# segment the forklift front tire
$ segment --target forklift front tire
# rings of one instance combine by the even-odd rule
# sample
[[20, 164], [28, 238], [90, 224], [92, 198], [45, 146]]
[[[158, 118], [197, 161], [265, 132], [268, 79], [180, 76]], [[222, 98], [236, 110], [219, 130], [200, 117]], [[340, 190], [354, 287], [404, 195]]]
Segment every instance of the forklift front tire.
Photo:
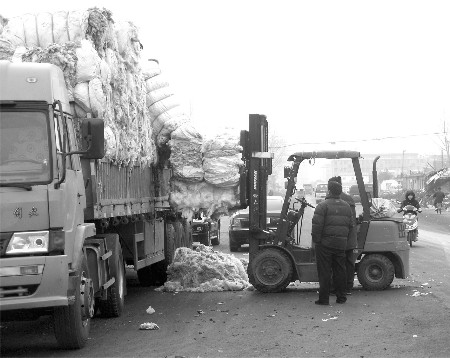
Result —
[[293, 273], [293, 265], [288, 255], [279, 249], [275, 248], [267, 248], [258, 252], [248, 266], [248, 274], [250, 283], [260, 292], [279, 292], [283, 290], [288, 286], [292, 279]]
[[395, 270], [393, 263], [386, 256], [378, 254], [365, 255], [358, 266], [357, 275], [359, 281], [365, 290], [373, 291], [376, 290], [384, 290], [391, 284], [394, 278]]

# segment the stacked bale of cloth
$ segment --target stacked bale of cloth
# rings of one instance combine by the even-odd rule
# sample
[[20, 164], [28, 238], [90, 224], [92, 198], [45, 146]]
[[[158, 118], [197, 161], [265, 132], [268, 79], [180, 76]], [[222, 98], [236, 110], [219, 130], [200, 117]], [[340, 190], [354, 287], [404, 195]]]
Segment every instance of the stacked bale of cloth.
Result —
[[[223, 129], [217, 134], [208, 138], [204, 138], [201, 145], [202, 161], [202, 173], [199, 169], [196, 173], [193, 168], [188, 172], [178, 174], [178, 178], [172, 182], [172, 190], [170, 198], [172, 205], [183, 211], [193, 210], [196, 208], [202, 208], [207, 216], [226, 214], [232, 209], [239, 205], [239, 186], [240, 170], [243, 163], [241, 159], [242, 148], [239, 143], [239, 131], [228, 129]], [[169, 143], [174, 148], [179, 146], [177, 139], [172, 139]], [[172, 134], [172, 138], [177, 137], [184, 127], [183, 126]], [[179, 158], [183, 155], [190, 156], [188, 149], [184, 153], [180, 153]], [[199, 145], [199, 142], [191, 139], [191, 145]], [[189, 180], [186, 174], [194, 172], [199, 175], [191, 175]], [[198, 163], [198, 156], [194, 162]], [[186, 163], [185, 159], [181, 162]]]
[[0, 58], [15, 61], [52, 63], [61, 68], [63, 72], [74, 114], [79, 121], [88, 116], [103, 118], [105, 123], [106, 158], [120, 165], [136, 164], [147, 167], [156, 161], [156, 149], [149, 117], [149, 110], [146, 103], [146, 92], [145, 81], [140, 64], [141, 45], [139, 40], [137, 28], [130, 21], [113, 21], [111, 11], [104, 9], [92, 8], [85, 11], [62, 11], [50, 13], [27, 14], [9, 19], [1, 18], [0, 39]]
[[91, 8], [85, 11], [61, 11], [50, 13], [27, 14], [9, 19], [0, 16], [0, 59], [15, 61], [52, 63], [60, 68], [63, 72], [76, 124], [89, 116], [105, 119], [105, 158], [118, 165], [133, 165], [148, 166], [157, 163], [157, 148], [170, 148], [170, 162], [173, 169], [172, 188], [170, 200], [173, 207], [188, 217], [201, 210], [209, 215], [225, 213], [239, 204], [239, 167], [243, 164], [240, 158], [239, 132], [225, 131], [206, 140], [192, 125], [188, 113], [155, 60], [141, 60], [142, 47], [137, 27], [131, 22], [115, 20], [108, 9]]

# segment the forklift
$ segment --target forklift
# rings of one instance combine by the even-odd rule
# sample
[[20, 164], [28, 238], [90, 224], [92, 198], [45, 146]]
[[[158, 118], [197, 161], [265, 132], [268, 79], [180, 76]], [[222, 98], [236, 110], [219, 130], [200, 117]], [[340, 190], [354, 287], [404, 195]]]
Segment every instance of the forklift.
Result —
[[[249, 206], [249, 257], [248, 274], [250, 283], [260, 292], [281, 292], [292, 282], [318, 282], [318, 278], [314, 247], [300, 247], [300, 237], [295, 238], [294, 230], [302, 219], [306, 208], [315, 208], [303, 198], [296, 196], [296, 183], [300, 165], [304, 160], [329, 159], [351, 160], [360, 193], [363, 212], [357, 219], [358, 245], [353, 251], [356, 261], [355, 269], [359, 282], [365, 290], [383, 290], [390, 286], [394, 278], [406, 278], [409, 274], [409, 246], [406, 239], [405, 225], [400, 218], [372, 218], [370, 214], [371, 203], [365, 188], [360, 163], [360, 153], [356, 151], [318, 151], [298, 152], [289, 156], [290, 167], [285, 168], [284, 175], [287, 180], [285, 198], [276, 231], [268, 231], [266, 225], [267, 178], [272, 172], [272, 155], [268, 149], [268, 123], [265, 115], [249, 114], [249, 131], [241, 131], [241, 144], [243, 148], [243, 158], [245, 165], [241, 173], [240, 194], [241, 208]], [[378, 196], [376, 166], [377, 157], [373, 163], [374, 198]], [[299, 203], [300, 207], [296, 209], [294, 203]]]

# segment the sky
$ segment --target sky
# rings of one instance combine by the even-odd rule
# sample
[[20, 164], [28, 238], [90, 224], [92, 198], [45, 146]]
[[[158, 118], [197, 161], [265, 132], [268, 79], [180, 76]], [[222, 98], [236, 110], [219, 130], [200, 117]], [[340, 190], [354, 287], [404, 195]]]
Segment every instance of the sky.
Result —
[[445, 121], [447, 133], [450, 121], [450, 1], [291, 1], [211, 0], [111, 1], [79, 0], [75, 2], [44, 0], [2, 1], [0, 14], [9, 17], [29, 12], [86, 9], [93, 6], [104, 7], [112, 11], [114, 17], [132, 21], [140, 30], [140, 40], [144, 47], [143, 58], [157, 58], [161, 67], [190, 110], [192, 123], [203, 131], [213, 133], [226, 126], [238, 129], [248, 129], [248, 117], [251, 112], [267, 115], [270, 131], [280, 138], [277, 145], [287, 146], [288, 151], [331, 149], [349, 149], [367, 153], [402, 153], [441, 154], [443, 133]]

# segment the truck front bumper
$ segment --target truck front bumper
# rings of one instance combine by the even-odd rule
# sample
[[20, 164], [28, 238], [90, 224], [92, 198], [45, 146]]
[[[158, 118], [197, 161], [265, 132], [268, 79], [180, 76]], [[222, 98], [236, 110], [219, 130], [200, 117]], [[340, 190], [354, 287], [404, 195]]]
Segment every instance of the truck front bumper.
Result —
[[41, 308], [68, 305], [68, 296], [67, 298], [69, 276], [68, 265], [68, 258], [65, 254], [58, 256], [22, 257], [0, 258], [0, 311], [37, 308]]

